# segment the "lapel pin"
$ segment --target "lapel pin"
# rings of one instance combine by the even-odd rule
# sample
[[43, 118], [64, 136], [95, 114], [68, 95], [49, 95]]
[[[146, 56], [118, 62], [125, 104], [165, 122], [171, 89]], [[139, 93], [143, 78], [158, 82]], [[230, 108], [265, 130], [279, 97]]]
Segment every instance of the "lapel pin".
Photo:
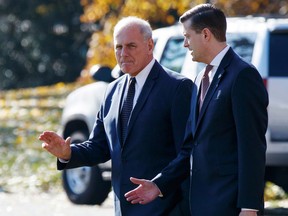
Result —
[[221, 94], [221, 90], [218, 90], [216, 100], [218, 100], [219, 99]]

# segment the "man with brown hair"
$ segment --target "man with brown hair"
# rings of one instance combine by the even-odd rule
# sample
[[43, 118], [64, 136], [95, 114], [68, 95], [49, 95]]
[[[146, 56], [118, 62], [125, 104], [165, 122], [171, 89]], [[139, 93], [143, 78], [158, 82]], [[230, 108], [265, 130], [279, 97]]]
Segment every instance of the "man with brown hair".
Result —
[[226, 19], [224, 13], [210, 4], [203, 4], [195, 7], [183, 14], [180, 18], [184, 31], [184, 46], [188, 48], [194, 61], [207, 63], [207, 70], [200, 72], [195, 81], [198, 91], [193, 91], [190, 117], [187, 125], [185, 142], [178, 157], [165, 168], [151, 181], [141, 179], [131, 178], [131, 181], [139, 186], [125, 195], [129, 202], [147, 204], [160, 195], [164, 197], [171, 193], [174, 186], [180, 183], [187, 173], [187, 167], [190, 167], [190, 207], [192, 216], [255, 216], [264, 209], [264, 182], [266, 143], [265, 136], [268, 118], [267, 114], [268, 98], [267, 92], [261, 77], [255, 67], [241, 59], [226, 42]]

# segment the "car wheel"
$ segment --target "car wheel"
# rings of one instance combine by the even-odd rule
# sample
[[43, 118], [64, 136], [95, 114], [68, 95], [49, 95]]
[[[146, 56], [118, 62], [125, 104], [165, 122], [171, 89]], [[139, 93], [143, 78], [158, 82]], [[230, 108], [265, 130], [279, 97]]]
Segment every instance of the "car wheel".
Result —
[[[97, 166], [92, 167], [79, 167], [79, 168], [63, 170], [62, 175], [62, 180], [64, 189], [70, 201], [76, 204], [85, 204], [92, 205], [96, 204], [99, 205], [103, 203], [107, 197], [111, 189], [111, 182], [103, 180], [102, 173], [101, 169]], [[83, 132], [72, 133], [71, 138], [73, 142], [80, 142], [86, 140], [87, 138]]]
[[92, 205], [97, 204], [99, 205], [103, 203], [107, 197], [110, 191], [111, 185], [109, 181], [104, 181], [99, 167], [95, 166], [96, 167], [81, 167], [74, 169], [64, 170], [62, 175], [63, 179], [63, 186], [68, 197], [70, 201], [76, 204], [85, 204]]

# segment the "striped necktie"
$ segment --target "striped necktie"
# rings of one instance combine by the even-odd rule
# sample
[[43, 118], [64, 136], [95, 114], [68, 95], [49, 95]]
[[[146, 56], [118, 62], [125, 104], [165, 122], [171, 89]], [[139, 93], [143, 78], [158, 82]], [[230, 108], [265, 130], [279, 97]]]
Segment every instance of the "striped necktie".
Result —
[[122, 144], [123, 144], [126, 138], [128, 125], [129, 120], [133, 106], [133, 102], [135, 93], [135, 87], [136, 79], [137, 78], [133, 77], [131, 79], [130, 77], [128, 91], [127, 95], [123, 104], [122, 110], [120, 115], [121, 121], [121, 138]]

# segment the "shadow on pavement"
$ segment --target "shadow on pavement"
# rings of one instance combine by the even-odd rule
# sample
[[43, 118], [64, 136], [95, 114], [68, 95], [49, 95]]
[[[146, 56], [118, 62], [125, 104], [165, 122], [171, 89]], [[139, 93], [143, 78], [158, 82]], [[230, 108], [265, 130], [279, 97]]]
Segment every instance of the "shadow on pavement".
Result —
[[266, 208], [264, 211], [264, 216], [288, 216], [288, 208]]

